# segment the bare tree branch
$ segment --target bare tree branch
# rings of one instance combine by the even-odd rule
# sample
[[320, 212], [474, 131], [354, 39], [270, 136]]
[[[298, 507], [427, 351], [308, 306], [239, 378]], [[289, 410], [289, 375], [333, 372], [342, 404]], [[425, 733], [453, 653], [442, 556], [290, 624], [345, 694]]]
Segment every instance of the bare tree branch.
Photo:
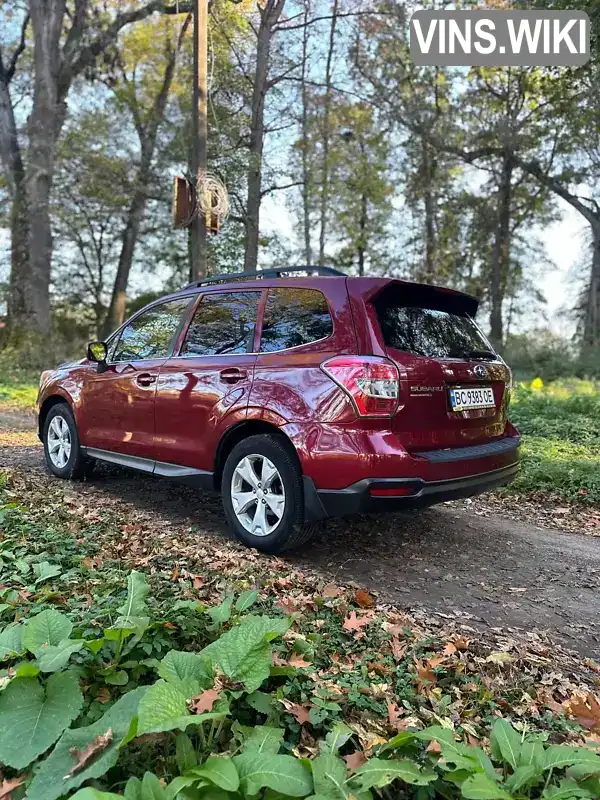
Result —
[[14, 75], [19, 57], [24, 51], [26, 44], [26, 33], [30, 18], [29, 12], [27, 13], [22, 24], [20, 41], [10, 60], [7, 68], [4, 74], [4, 79], [6, 83], [9, 83]]
[[275, 191], [285, 190], [297, 186], [302, 185], [302, 181], [294, 181], [287, 184], [281, 185], [273, 185], [261, 191], [261, 198]]

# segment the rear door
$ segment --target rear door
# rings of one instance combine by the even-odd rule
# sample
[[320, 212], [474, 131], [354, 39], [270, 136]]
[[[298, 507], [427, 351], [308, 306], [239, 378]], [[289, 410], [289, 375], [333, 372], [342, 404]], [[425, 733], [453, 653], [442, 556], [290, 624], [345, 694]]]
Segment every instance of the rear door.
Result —
[[156, 395], [156, 421], [155, 456], [158, 461], [205, 471], [213, 471], [216, 447], [224, 429], [245, 419], [256, 357], [253, 351], [256, 320], [261, 290], [248, 291], [214, 291], [203, 295], [195, 309], [188, 328], [184, 333], [179, 351], [161, 366]]
[[261, 338], [248, 416], [255, 419], [265, 419], [278, 426], [286, 423], [329, 422], [339, 419], [350, 412], [350, 420], [355, 416], [350, 405], [343, 397], [341, 403], [339, 388], [326, 377], [320, 367], [323, 362], [335, 355], [356, 352], [356, 341], [345, 280], [337, 278], [318, 278], [327, 290], [327, 296], [319, 289], [307, 286], [277, 285], [269, 288], [262, 322]]
[[445, 292], [429, 287], [390, 283], [373, 301], [386, 353], [398, 366], [401, 378], [400, 405], [392, 426], [410, 451], [457, 447], [486, 442], [503, 436], [507, 424], [509, 371], [502, 359], [497, 355], [462, 303], [460, 294]]

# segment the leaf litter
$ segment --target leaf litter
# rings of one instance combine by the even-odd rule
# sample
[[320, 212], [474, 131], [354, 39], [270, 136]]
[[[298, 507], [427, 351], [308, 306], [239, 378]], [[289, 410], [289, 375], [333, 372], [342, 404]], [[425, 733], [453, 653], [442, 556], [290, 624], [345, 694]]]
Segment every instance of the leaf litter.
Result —
[[[10, 471], [7, 488], [14, 500], [26, 504], [32, 517], [47, 525], [63, 526], [77, 542], [89, 544], [89, 530], [92, 525], [95, 551], [85, 555], [90, 584], [82, 587], [82, 594], [101, 583], [100, 571], [115, 565], [146, 572], [158, 589], [165, 586], [179, 599], [217, 607], [231, 590], [257, 589], [262, 609], [291, 615], [293, 626], [284, 637], [284, 642], [273, 663], [301, 667], [307, 678], [297, 696], [288, 698], [290, 712], [303, 729], [317, 710], [316, 697], [325, 707], [332, 697], [341, 701], [344, 719], [355, 732], [364, 753], [391, 733], [434, 723], [463, 727], [474, 740], [484, 739], [491, 715], [507, 715], [526, 726], [546, 727], [570, 718], [570, 725], [561, 722], [561, 736], [581, 742], [580, 725], [593, 738], [600, 730], [600, 702], [598, 692], [600, 667], [591, 659], [583, 659], [536, 632], [518, 636], [500, 628], [482, 632], [449, 615], [403, 610], [380, 602], [364, 587], [332, 583], [330, 577], [297, 568], [283, 558], [267, 556], [222, 539], [199, 535], [193, 526], [164, 517], [97, 490], [92, 483], [68, 487], [39, 475], [32, 476], [17, 469]], [[77, 753], [76, 772], [103, 746], [97, 741], [95, 751]], [[410, 680], [412, 695], [399, 696], [397, 676]], [[212, 708], [213, 696], [196, 699], [195, 713]], [[90, 501], [95, 501], [97, 521], [88, 520]], [[65, 493], [82, 501], [64, 504]], [[319, 630], [319, 646], [308, 641]], [[299, 641], [308, 647], [300, 651], [294, 644]], [[356, 697], [369, 698], [357, 703]]]

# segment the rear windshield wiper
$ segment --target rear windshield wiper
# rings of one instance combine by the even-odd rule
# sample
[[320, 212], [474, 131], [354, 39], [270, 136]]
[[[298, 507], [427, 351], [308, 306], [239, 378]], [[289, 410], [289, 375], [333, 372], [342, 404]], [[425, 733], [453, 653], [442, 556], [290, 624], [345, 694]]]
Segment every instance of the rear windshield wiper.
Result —
[[474, 359], [481, 359], [496, 360], [498, 357], [496, 353], [490, 350], [484, 349], [475, 349], [466, 352], [455, 350], [449, 352], [449, 358], [457, 358], [465, 360]]
[[495, 360], [498, 358], [497, 354], [493, 351], [486, 349], [475, 349], [468, 352], [467, 355], [468, 358], [478, 359], [482, 359]]

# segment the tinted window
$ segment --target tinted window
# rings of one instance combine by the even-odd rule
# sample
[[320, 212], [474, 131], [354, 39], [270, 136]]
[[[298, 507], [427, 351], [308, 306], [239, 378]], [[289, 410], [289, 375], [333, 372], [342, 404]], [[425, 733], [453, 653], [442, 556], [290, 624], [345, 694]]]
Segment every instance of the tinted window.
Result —
[[472, 350], [492, 350], [491, 346], [470, 317], [465, 314], [459, 314], [437, 309], [401, 305], [384, 301], [376, 305], [383, 337], [386, 345], [402, 351], [433, 358], [465, 358]]
[[181, 321], [184, 312], [190, 303], [190, 297], [172, 301], [156, 306], [141, 314], [125, 327], [121, 333], [113, 354], [111, 361], [129, 361], [167, 357]]
[[329, 337], [333, 331], [333, 324], [327, 303], [323, 294], [316, 290], [283, 288], [281, 289], [269, 289], [263, 323], [261, 343], [261, 352], [272, 352], [295, 347]]
[[245, 353], [252, 349], [258, 302], [260, 297], [260, 292], [213, 293], [205, 296], [196, 310], [188, 331], [180, 355], [189, 357], [230, 353]]

